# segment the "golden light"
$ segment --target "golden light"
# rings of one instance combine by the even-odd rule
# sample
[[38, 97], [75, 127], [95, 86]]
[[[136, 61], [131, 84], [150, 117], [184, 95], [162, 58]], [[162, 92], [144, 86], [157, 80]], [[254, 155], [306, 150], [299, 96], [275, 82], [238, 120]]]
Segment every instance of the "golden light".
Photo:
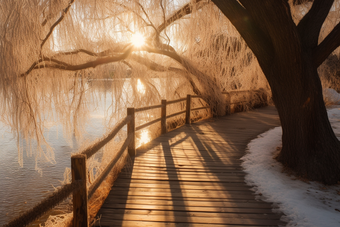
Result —
[[139, 142], [141, 146], [142, 145], [148, 143], [151, 139], [149, 135], [149, 132], [146, 130], [142, 130]]
[[139, 78], [137, 81], [137, 91], [142, 94], [145, 94], [145, 86], [144, 85], [140, 80]]
[[136, 33], [132, 35], [131, 40], [132, 44], [136, 47], [138, 48], [144, 45], [145, 43], [145, 39], [143, 35], [139, 33]]

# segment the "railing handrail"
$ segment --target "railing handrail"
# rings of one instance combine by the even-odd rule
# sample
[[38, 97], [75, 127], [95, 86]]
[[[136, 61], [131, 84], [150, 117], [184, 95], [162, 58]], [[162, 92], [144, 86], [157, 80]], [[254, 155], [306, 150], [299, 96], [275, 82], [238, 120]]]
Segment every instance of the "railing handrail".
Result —
[[164, 105], [154, 105], [152, 106], [148, 106], [137, 108], [135, 108], [135, 112], [137, 113], [138, 112], [149, 110], [159, 108], [160, 108]]
[[126, 117], [120, 120], [115, 126], [113, 130], [108, 134], [101, 139], [95, 144], [91, 146], [90, 146], [80, 153], [81, 154], [85, 154], [87, 157], [87, 159], [94, 155], [96, 153], [106, 144], [115, 137], [120, 130], [133, 119], [132, 118], [131, 116], [126, 116]]
[[121, 157], [125, 150], [132, 140], [132, 134], [131, 134], [125, 139], [124, 143], [120, 149], [116, 154], [115, 156], [107, 166], [101, 174], [97, 178], [89, 188], [88, 198], [91, 198], [94, 193], [112, 169], [117, 162]]
[[180, 99], [170, 100], [172, 101], [167, 101], [167, 105], [168, 105], [180, 102], [185, 101], [186, 101], [187, 98], [178, 98]]
[[[88, 226], [87, 207], [87, 199], [91, 198], [93, 194], [103, 181], [128, 147], [129, 156], [134, 156], [136, 152], [135, 143], [135, 132], [141, 129], [149, 126], [160, 121], [161, 123], [161, 132], [162, 134], [167, 132], [167, 127], [166, 120], [169, 118], [186, 113], [185, 122], [190, 125], [191, 121], [191, 111], [196, 111], [210, 108], [207, 106], [199, 107], [191, 109], [191, 98], [202, 98], [202, 96], [196, 95], [187, 95], [187, 98], [181, 98], [169, 101], [163, 99], [161, 105], [157, 105], [135, 108], [128, 108], [126, 117], [120, 120], [110, 132], [97, 142], [95, 144], [88, 147], [80, 153], [71, 157], [72, 167], [72, 183], [64, 185], [54, 193], [43, 200], [37, 205], [4, 226], [24, 226], [35, 220], [67, 198], [73, 191], [74, 221], [74, 226]], [[87, 179], [87, 174], [86, 161], [116, 136], [117, 134], [125, 125], [128, 125], [127, 137], [119, 150], [111, 161], [88, 189], [86, 185]], [[136, 127], [135, 124], [135, 113], [138, 112], [144, 111], [161, 108], [161, 117], [148, 122]], [[166, 115], [166, 107], [170, 104], [186, 101], [186, 110], [168, 115]], [[246, 90], [237, 91], [223, 92], [221, 94], [228, 94], [240, 92], [245, 92]], [[80, 204], [75, 204], [75, 197], [80, 201]], [[79, 212], [83, 212], [78, 219], [77, 216]]]

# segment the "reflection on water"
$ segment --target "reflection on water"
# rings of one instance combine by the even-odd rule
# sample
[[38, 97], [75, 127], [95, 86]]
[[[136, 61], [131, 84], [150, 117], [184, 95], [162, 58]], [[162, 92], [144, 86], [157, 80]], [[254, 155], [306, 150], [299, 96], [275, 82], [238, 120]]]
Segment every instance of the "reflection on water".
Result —
[[[68, 142], [63, 136], [63, 130], [61, 125], [48, 125], [48, 131], [45, 135], [49, 144], [53, 147], [55, 155], [55, 163], [50, 163], [43, 160], [43, 157], [38, 163], [38, 167], [42, 170], [42, 174], [35, 170], [35, 157], [24, 149], [23, 154], [23, 167], [21, 168], [18, 162], [18, 151], [15, 137], [14, 139], [9, 128], [4, 126], [0, 122], [0, 140], [1, 148], [0, 153], [1, 157], [0, 162], [0, 226], [7, 223], [13, 218], [19, 215], [28, 209], [31, 208], [48, 195], [54, 191], [54, 187], [60, 186], [63, 180], [63, 174], [66, 167], [70, 168], [71, 156], [73, 152], [77, 151], [78, 147], [75, 138]], [[90, 115], [90, 119], [85, 126], [86, 131], [85, 140], [93, 141], [95, 139], [102, 136], [105, 131], [105, 125], [108, 123], [104, 121], [105, 110], [111, 101], [111, 99], [101, 100], [98, 106]]]
[[[0, 139], [1, 143], [0, 180], [1, 184], [0, 191], [0, 225], [6, 224], [12, 218], [32, 207], [54, 190], [54, 187], [60, 186], [62, 180], [63, 182], [63, 174], [66, 167], [70, 167], [70, 159], [71, 153], [77, 150], [76, 144], [70, 146], [62, 135], [62, 130], [61, 126], [50, 128], [48, 141], [54, 149], [56, 163], [52, 164], [47, 162], [39, 162], [39, 167], [42, 171], [42, 174], [35, 170], [35, 158], [29, 154], [27, 156], [25, 150], [23, 157], [23, 167], [21, 168], [18, 162], [18, 156], [16, 142], [12, 137], [7, 128], [1, 126], [0, 133], [1, 137]], [[91, 125], [88, 126], [89, 137], [97, 137], [101, 136], [104, 129], [102, 119], [91, 119]]]

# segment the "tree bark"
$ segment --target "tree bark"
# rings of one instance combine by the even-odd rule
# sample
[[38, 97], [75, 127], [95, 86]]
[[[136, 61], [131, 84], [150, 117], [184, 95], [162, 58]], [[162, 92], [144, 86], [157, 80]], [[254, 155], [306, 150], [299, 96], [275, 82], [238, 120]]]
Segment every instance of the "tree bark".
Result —
[[[316, 69], [312, 64], [312, 59], [308, 54], [302, 53], [302, 61], [301, 68], [286, 70], [284, 68], [285, 63], [281, 62], [275, 64], [272, 68], [272, 76], [281, 77], [280, 83], [272, 83], [273, 99], [279, 114], [283, 132], [282, 139], [282, 149], [277, 159], [285, 166], [295, 171], [297, 175], [311, 180], [320, 181], [326, 184], [336, 184], [340, 179], [340, 144], [333, 131], [329, 122], [326, 109], [323, 100], [321, 83]], [[296, 86], [301, 78], [305, 78], [301, 87]]]
[[[287, 167], [295, 171], [297, 175], [308, 179], [322, 182], [326, 184], [336, 184], [340, 179], [340, 144], [331, 127], [323, 99], [321, 82], [316, 69], [319, 65], [315, 59], [315, 50], [319, 51], [317, 40], [322, 25], [332, 5], [333, 0], [314, 0], [315, 5], [298, 26], [294, 24], [287, 1], [257, 0], [212, 0], [229, 19], [240, 33], [254, 53], [271, 87], [274, 102], [279, 114], [283, 132], [282, 141], [282, 149], [277, 159]], [[253, 24], [251, 30], [245, 30], [249, 24]], [[261, 37], [265, 37], [266, 43], [261, 42]]]

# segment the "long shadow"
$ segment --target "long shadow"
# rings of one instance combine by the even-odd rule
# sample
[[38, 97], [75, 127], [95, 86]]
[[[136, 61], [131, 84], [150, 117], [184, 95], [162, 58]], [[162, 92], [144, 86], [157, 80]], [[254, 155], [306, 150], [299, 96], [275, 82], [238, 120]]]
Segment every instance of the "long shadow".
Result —
[[[165, 206], [161, 206], [153, 208], [165, 214], [173, 213], [172, 217], [163, 217], [162, 220], [168, 223], [188, 223], [190, 220], [190, 212], [202, 213], [207, 212], [198, 208], [187, 206], [188, 200], [196, 202], [203, 198], [195, 198], [191, 195], [187, 196], [187, 190], [185, 196], [182, 188], [185, 177], [192, 176], [198, 180], [189, 179], [190, 183], [197, 186], [197, 193], [210, 182], [212, 182], [210, 189], [218, 188], [214, 193], [224, 193], [228, 199], [220, 199], [222, 202], [227, 201], [238, 201], [247, 202], [249, 196], [253, 192], [245, 192], [233, 198], [237, 192], [237, 185], [244, 184], [244, 180], [239, 158], [244, 155], [247, 143], [261, 133], [271, 128], [279, 125], [278, 118], [274, 109], [261, 109], [261, 110], [245, 113], [240, 113], [218, 119], [213, 119], [182, 127], [157, 138], [139, 149], [136, 156], [131, 165], [124, 169], [120, 174], [102, 208], [98, 215], [103, 214], [103, 222], [97, 223], [97, 226], [121, 226], [123, 223], [124, 215], [137, 209], [144, 210], [146, 214], [152, 213], [151, 207], [144, 209], [142, 205], [138, 208], [128, 207], [128, 200], [132, 198], [141, 198], [141, 196], [137, 196], [129, 198], [129, 193], [130, 189], [137, 186], [131, 187], [131, 178], [133, 174], [135, 160], [141, 159], [150, 152], [162, 154], [164, 158], [164, 165], [158, 168], [160, 175], [166, 174], [169, 181], [169, 188], [172, 205], [172, 210]], [[242, 209], [221, 207], [218, 212], [222, 213], [224, 212], [249, 213], [250, 211], [244, 207]], [[181, 159], [178, 155], [182, 157], [187, 156], [196, 160], [189, 160], [187, 167], [179, 164]], [[151, 157], [156, 164], [163, 157], [157, 158], [149, 156], [144, 161]], [[156, 178], [155, 182], [166, 181], [166, 179], [160, 178]], [[258, 209], [261, 214], [265, 213], [268, 209]], [[211, 201], [219, 201], [218, 198], [212, 198]], [[156, 194], [151, 196], [155, 199], [159, 195]], [[164, 198], [158, 197], [160, 199], [167, 200], [170, 198]], [[141, 164], [148, 168], [147, 164]], [[215, 212], [211, 208], [209, 212]], [[191, 148], [186, 147], [189, 143]], [[180, 170], [184, 171], [182, 176]], [[182, 145], [185, 148], [178, 148]], [[243, 194], [247, 199], [242, 198]], [[148, 199], [147, 195], [143, 200]], [[229, 130], [224, 129], [229, 126]], [[198, 163], [199, 159], [203, 163]], [[229, 192], [231, 187], [233, 192]]]
[[[269, 107], [246, 113], [239, 113], [219, 119], [215, 120], [214, 119], [192, 125], [192, 129], [195, 133], [189, 134], [196, 145], [196, 146], [203, 149], [199, 149], [201, 155], [204, 159], [203, 163], [207, 163], [206, 167], [212, 174], [216, 166], [239, 166], [240, 162], [239, 158], [245, 154], [247, 144], [258, 135], [276, 126], [279, 126], [279, 121], [276, 112], [273, 107]], [[220, 181], [229, 184], [225, 188], [226, 192], [224, 193], [228, 194], [230, 184], [238, 182], [238, 180], [234, 181], [231, 179], [229, 182], [225, 180], [224, 174], [214, 174]], [[278, 225], [285, 225], [285, 222], [278, 221]], [[225, 154], [221, 154], [221, 151], [226, 152]], [[218, 138], [214, 138], [215, 133]], [[255, 219], [253, 224], [257, 224]], [[213, 165], [209, 165], [209, 163], [214, 163]]]

